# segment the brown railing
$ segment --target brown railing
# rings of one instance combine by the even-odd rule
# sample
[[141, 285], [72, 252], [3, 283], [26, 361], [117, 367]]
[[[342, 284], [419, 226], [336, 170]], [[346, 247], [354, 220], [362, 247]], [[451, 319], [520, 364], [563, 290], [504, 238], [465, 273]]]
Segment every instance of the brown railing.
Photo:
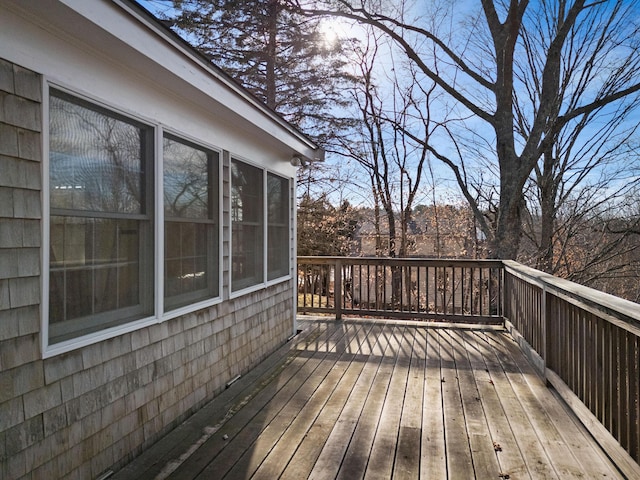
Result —
[[[511, 261], [504, 261], [504, 313], [506, 324], [521, 341], [521, 346], [533, 349], [533, 362], [538, 364], [547, 379], [597, 437], [622, 471], [630, 478], [640, 478], [640, 457], [640, 305], [537, 271]], [[617, 451], [614, 439], [624, 451]]]
[[341, 319], [342, 314], [365, 316], [381, 316], [397, 318], [413, 318], [482, 323], [502, 323], [501, 291], [502, 287], [501, 277], [502, 265], [499, 261], [440, 260], [349, 257], [298, 257], [298, 312], [303, 313], [330, 313]]
[[505, 325], [543, 375], [591, 431], [627, 478], [640, 478], [640, 305], [551, 276], [511, 261], [487, 261], [334, 257], [298, 257], [298, 313], [331, 314], [340, 319], [344, 315], [419, 319]]

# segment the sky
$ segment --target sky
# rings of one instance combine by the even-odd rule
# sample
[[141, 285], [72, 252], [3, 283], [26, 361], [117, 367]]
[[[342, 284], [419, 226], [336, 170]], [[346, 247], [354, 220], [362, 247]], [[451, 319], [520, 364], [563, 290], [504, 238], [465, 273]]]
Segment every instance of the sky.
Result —
[[[460, 52], [465, 52], [468, 58], [474, 59], [473, 52], [488, 53], [482, 51], [484, 22], [478, 20], [477, 29], [471, 37], [460, 35], [474, 26], [474, 21], [480, 18], [473, 12], [479, 12], [479, 3], [474, 0], [450, 1], [443, 0], [439, 2], [415, 2], [413, 7], [405, 11], [406, 16], [414, 18], [413, 24], [427, 27], [437, 32]], [[441, 127], [435, 130], [442, 133], [433, 137], [433, 144], [443, 153], [456, 159], [461, 152], [469, 175], [476, 175], [486, 181], [497, 181], [490, 165], [495, 165], [495, 135], [491, 127], [484, 121], [470, 115], [466, 109], [454, 105], [449, 97], [431, 100], [432, 114], [443, 121], [452, 116], [464, 118], [457, 127], [464, 125], [469, 135], [475, 135], [476, 145], [460, 145], [463, 151], [456, 150], [448, 135], [451, 131]], [[392, 89], [384, 84], [386, 78], [409, 78], [406, 66], [401, 64], [403, 54], [392, 48], [385, 48], [378, 60], [378, 82], [382, 96], [388, 100], [392, 100]], [[426, 182], [422, 197], [427, 202], [431, 201], [433, 190], [437, 190], [435, 195], [448, 203], [453, 199], [461, 197], [450, 170], [435, 159], [431, 162], [435, 183]], [[464, 90], [479, 103], [491, 104], [491, 92], [444, 63], [440, 63], [438, 73], [447, 78], [457, 89]], [[346, 22], [325, 22], [328, 41], [339, 41], [343, 36], [356, 34], [361, 38], [367, 34]], [[366, 189], [352, 188], [356, 182], [348, 182], [337, 190], [339, 195], [350, 196], [354, 203], [371, 201]], [[356, 166], [348, 164], [344, 158], [329, 155], [326, 162], [353, 178], [360, 178]], [[140, 4], [153, 12], [159, 7], [166, 8], [169, 2], [160, 0], [139, 0]], [[479, 62], [473, 67], [478, 71], [491, 66], [490, 62]], [[430, 83], [424, 76], [418, 81], [426, 89]], [[423, 51], [424, 58], [429, 61], [430, 50]], [[523, 83], [519, 85], [522, 94], [527, 85]], [[492, 78], [490, 70], [482, 73]], [[638, 122], [637, 115], [629, 120]], [[474, 148], [483, 144], [485, 148]], [[534, 6], [540, 2], [531, 2]], [[455, 134], [460, 138], [459, 130]]]

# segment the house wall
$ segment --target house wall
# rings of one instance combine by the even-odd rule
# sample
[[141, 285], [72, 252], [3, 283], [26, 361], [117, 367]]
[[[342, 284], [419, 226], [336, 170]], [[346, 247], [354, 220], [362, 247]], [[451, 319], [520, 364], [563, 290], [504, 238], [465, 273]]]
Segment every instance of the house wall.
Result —
[[[44, 358], [40, 341], [41, 330], [42, 240], [42, 150], [43, 84], [41, 75], [8, 61], [0, 59], [0, 478], [96, 478], [110, 469], [116, 470], [222, 390], [229, 380], [248, 370], [285, 341], [292, 331], [294, 314], [292, 281], [287, 279], [234, 298], [223, 287], [223, 297], [220, 303], [63, 353]], [[223, 284], [228, 286], [229, 250], [229, 185], [223, 182], [223, 271]]]

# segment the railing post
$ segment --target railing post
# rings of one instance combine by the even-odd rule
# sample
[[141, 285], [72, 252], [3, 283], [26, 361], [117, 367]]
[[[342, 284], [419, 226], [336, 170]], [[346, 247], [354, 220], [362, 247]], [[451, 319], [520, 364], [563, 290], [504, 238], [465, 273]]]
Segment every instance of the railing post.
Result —
[[541, 317], [542, 329], [542, 350], [541, 354], [543, 365], [542, 364], [543, 373], [543, 379], [547, 382], [546, 370], [547, 368], [549, 351], [548, 353], [549, 344], [547, 335], [549, 330], [548, 325], [547, 302], [547, 288], [544, 283], [542, 287], [541, 300], [541, 305], [540, 309], [542, 318]]
[[500, 272], [499, 277], [499, 281], [501, 286], [499, 300], [498, 298], [499, 307], [501, 310], [500, 314], [502, 318], [502, 324], [504, 328], [506, 321], [505, 320], [507, 312], [506, 310], [507, 306], [506, 301], [507, 303], [507, 275], [505, 266], [503, 262], [501, 262]]
[[334, 275], [334, 294], [335, 310], [336, 320], [340, 320], [342, 316], [343, 305], [342, 304], [343, 300], [342, 289], [342, 262], [340, 258], [337, 258], [334, 266], [335, 270]]

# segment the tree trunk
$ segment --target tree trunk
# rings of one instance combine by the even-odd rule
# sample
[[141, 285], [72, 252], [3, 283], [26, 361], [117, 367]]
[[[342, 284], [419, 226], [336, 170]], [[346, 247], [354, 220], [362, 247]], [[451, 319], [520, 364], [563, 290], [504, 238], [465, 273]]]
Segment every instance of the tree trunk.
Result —
[[502, 181], [500, 188], [500, 202], [496, 227], [495, 235], [489, 247], [489, 257], [499, 259], [515, 259], [517, 255], [523, 231], [522, 230], [521, 212], [524, 205], [522, 190], [516, 182], [512, 181]]
[[543, 164], [543, 169], [538, 180], [541, 200], [540, 239], [538, 250], [537, 268], [547, 273], [553, 273], [554, 245], [554, 238], [553, 240], [556, 211], [556, 200], [557, 190], [553, 170], [554, 159], [553, 153], [550, 148], [544, 155]]
[[[389, 258], [397, 258], [397, 233], [394, 212], [390, 203], [386, 211], [388, 220], [389, 238]], [[391, 280], [392, 304], [397, 307], [400, 303], [400, 299], [402, 294], [402, 284], [401, 267], [391, 266]]]
[[515, 47], [521, 22], [518, 2], [512, 0], [509, 5], [508, 15], [503, 24], [498, 20], [492, 2], [482, 1], [493, 40], [496, 56], [496, 80], [494, 90], [496, 101], [496, 109], [492, 121], [496, 134], [496, 150], [500, 172], [500, 197], [496, 222], [496, 230], [490, 246], [489, 253], [491, 257], [501, 259], [516, 259], [522, 233], [521, 212], [523, 206], [522, 187], [529, 173], [522, 168], [523, 160], [515, 151], [514, 122], [514, 85], [513, 62]]
[[278, 22], [279, 7], [278, 0], [270, 0], [267, 6], [268, 20], [268, 42], [267, 47], [265, 80], [266, 102], [267, 106], [273, 109], [277, 108], [276, 97], [276, 66], [277, 44]]

